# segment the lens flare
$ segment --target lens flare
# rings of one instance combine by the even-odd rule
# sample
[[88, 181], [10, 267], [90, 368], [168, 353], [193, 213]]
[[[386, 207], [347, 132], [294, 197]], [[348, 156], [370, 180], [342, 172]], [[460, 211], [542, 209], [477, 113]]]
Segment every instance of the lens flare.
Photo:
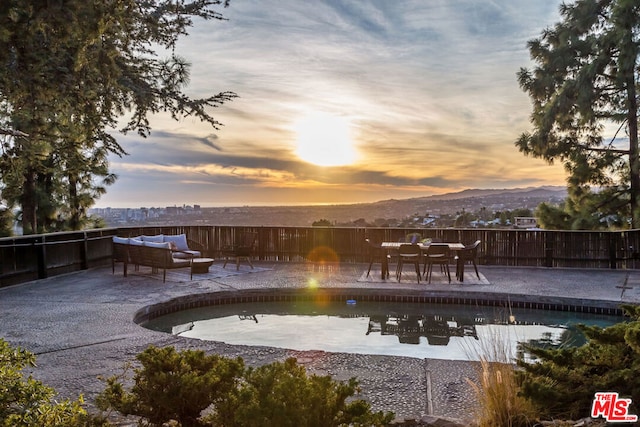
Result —
[[314, 248], [308, 253], [307, 258], [309, 261], [320, 265], [324, 265], [339, 264], [339, 258], [337, 254], [333, 249], [326, 246], [319, 246]]
[[309, 278], [307, 285], [308, 288], [311, 289], [317, 289], [319, 285], [318, 281], [314, 278]]

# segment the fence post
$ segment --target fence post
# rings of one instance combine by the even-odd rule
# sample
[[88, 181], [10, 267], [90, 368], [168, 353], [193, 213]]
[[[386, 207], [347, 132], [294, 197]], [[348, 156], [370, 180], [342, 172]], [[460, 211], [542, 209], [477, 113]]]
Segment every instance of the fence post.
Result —
[[48, 277], [47, 269], [46, 264], [46, 240], [44, 234], [39, 238], [35, 238], [34, 245], [36, 250], [37, 256], [37, 263], [38, 279], [43, 279]]
[[80, 266], [82, 270], [84, 270], [88, 269], [88, 240], [87, 233], [85, 230], [83, 233], [83, 240], [81, 244], [80, 253], [80, 261], [81, 265]]
[[553, 234], [548, 232], [544, 235], [546, 236], [545, 241], [545, 266], [549, 268], [553, 267]]
[[617, 267], [616, 251], [617, 247], [617, 233], [612, 233], [611, 235], [610, 233], [609, 246], [609, 259], [610, 269], [616, 269]]

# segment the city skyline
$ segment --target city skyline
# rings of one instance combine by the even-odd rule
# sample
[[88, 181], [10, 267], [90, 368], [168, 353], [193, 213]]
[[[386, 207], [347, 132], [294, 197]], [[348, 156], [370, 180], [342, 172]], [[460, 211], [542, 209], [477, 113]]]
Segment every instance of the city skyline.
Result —
[[192, 64], [190, 81], [184, 92], [198, 98], [224, 91], [235, 91], [240, 97], [210, 112], [223, 126], [218, 130], [189, 118], [176, 122], [161, 114], [151, 117], [152, 134], [146, 139], [133, 134], [115, 136], [130, 156], [111, 158], [111, 170], [120, 177], [96, 203], [96, 207], [160, 206], [171, 203], [207, 206], [343, 204], [418, 197], [454, 192], [470, 188], [511, 188], [566, 184], [563, 168], [521, 155], [514, 143], [521, 133], [530, 130], [531, 102], [518, 85], [516, 74], [521, 67], [532, 67], [526, 43], [559, 21], [559, 0], [545, 2], [473, 0], [384, 2], [380, 1], [321, 1], [317, 2], [232, 0], [229, 8], [220, 9], [228, 21], [195, 21], [189, 35], [181, 40], [175, 51]]

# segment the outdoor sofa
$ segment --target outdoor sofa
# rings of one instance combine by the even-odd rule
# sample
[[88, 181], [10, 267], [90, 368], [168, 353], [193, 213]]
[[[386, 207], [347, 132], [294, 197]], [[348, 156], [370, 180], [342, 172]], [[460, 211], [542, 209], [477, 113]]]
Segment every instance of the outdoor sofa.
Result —
[[115, 273], [115, 265], [118, 261], [123, 263], [123, 272], [126, 278], [129, 265], [140, 266], [147, 266], [153, 269], [162, 269], [163, 273], [163, 282], [166, 281], [166, 270], [169, 269], [191, 267], [193, 258], [199, 258], [203, 253], [199, 250], [191, 249], [185, 235], [161, 235], [147, 236], [144, 235], [130, 238], [114, 236], [113, 239], [112, 262], [112, 272]]

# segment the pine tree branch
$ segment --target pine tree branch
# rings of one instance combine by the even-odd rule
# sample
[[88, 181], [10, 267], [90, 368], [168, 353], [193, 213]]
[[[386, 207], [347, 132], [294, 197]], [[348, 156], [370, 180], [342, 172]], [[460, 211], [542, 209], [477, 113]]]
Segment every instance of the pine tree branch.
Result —
[[614, 153], [627, 155], [629, 154], [629, 150], [620, 149], [606, 148], [590, 147], [585, 145], [579, 144], [578, 143], [577, 147], [587, 151], [596, 152]]
[[25, 133], [18, 130], [16, 130], [0, 128], [0, 135], [7, 135], [17, 137], [28, 137], [29, 135]]

